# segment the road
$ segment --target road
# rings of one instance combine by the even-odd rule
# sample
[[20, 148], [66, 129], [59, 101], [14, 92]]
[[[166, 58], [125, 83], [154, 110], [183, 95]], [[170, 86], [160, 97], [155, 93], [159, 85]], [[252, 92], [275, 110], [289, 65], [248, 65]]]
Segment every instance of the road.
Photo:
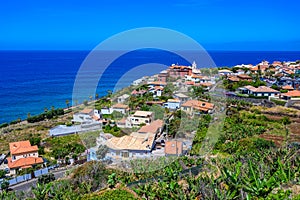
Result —
[[[39, 179], [35, 178], [33, 179], [32, 179], [28, 181], [12, 186], [9, 188], [15, 191], [27, 191], [31, 189], [31, 187], [35, 186], [37, 184], [37, 180]], [[61, 178], [64, 176], [66, 171], [70, 169], [63, 169], [65, 170], [57, 171], [52, 172], [54, 175], [56, 179]]]

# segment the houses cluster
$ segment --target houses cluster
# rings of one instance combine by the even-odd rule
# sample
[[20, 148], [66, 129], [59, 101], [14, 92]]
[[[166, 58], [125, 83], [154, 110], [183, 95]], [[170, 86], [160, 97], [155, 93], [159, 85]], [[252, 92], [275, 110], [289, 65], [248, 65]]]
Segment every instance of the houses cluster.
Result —
[[237, 83], [241, 81], [245, 81], [252, 82], [257, 80], [258, 77], [260, 81], [265, 82], [266, 86], [254, 87], [250, 85], [243, 86], [238, 88], [236, 92], [243, 95], [247, 95], [250, 97], [266, 97], [270, 99], [276, 99], [284, 101], [288, 101], [291, 100], [296, 101], [300, 100], [300, 62], [283, 62], [275, 61], [272, 63], [265, 61], [263, 61], [258, 64], [254, 66], [252, 65], [239, 65], [235, 66], [231, 69], [223, 69], [219, 70], [219, 75], [225, 77], [229, 83]]

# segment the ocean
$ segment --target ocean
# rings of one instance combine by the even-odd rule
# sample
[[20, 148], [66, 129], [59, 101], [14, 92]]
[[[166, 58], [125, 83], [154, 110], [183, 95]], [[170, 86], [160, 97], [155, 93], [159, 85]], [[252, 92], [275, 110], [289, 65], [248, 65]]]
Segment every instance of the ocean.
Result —
[[[34, 115], [43, 112], [45, 108], [50, 109], [52, 105], [56, 108], [62, 107], [66, 107], [66, 99], [71, 101], [72, 97], [73, 87], [76, 75], [83, 61], [89, 53], [88, 51], [0, 51], [0, 123], [9, 122], [19, 118], [26, 119], [28, 113]], [[189, 64], [186, 60], [173, 54], [168, 52], [158, 51], [141, 50], [128, 53], [112, 63], [109, 69], [104, 72], [98, 84], [97, 93], [101, 96], [105, 95], [108, 90], [115, 90], [127, 86], [134, 80], [142, 76], [156, 74], [167, 67], [162, 65], [180, 64], [185, 65]], [[209, 53], [217, 66], [233, 66], [239, 64], [256, 64], [263, 60], [267, 60], [271, 62], [275, 60], [284, 61], [289, 61], [300, 60], [300, 52], [285, 52], [231, 51], [210, 51]], [[153, 63], [149, 70], [138, 69], [132, 70], [137, 66], [145, 63]]]

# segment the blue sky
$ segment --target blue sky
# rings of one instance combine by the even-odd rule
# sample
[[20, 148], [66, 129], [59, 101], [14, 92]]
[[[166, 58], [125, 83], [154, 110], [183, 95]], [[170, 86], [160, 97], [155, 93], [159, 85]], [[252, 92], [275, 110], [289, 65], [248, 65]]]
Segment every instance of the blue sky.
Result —
[[212, 50], [300, 50], [300, 39], [299, 12], [300, 2], [296, 0], [224, 0], [141, 0], [137, 1], [109, 0], [25, 0], [7, 0], [0, 3], [0, 49], [45, 49], [70, 49], [74, 50], [81, 49], [91, 50], [102, 41], [115, 34], [126, 30], [141, 27], [160, 27], [169, 28], [184, 33], [198, 41], [205, 49]]

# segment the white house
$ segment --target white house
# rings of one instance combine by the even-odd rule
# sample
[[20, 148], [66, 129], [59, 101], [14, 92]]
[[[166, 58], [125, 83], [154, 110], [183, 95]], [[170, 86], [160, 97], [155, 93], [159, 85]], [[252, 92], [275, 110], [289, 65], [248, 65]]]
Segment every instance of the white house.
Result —
[[119, 103], [117, 104], [116, 104], [112, 106], [112, 111], [116, 111], [122, 113], [122, 114], [126, 114], [129, 110], [129, 109], [128, 105], [124, 105], [124, 104]]
[[182, 93], [177, 93], [172, 96], [176, 99], [178, 99], [182, 102], [185, 102], [189, 100], [189, 96], [186, 95]]
[[79, 122], [79, 123], [95, 121], [99, 120], [101, 117], [100, 113], [99, 111], [95, 109], [96, 110], [92, 109], [85, 109], [81, 111], [77, 113], [76, 112], [73, 116], [73, 120], [71, 121], [75, 122]]
[[165, 104], [164, 102], [164, 107], [172, 110], [175, 110], [180, 108], [181, 102], [179, 99], [168, 99], [168, 100]]
[[274, 97], [276, 95], [280, 94], [280, 92], [269, 87], [264, 86], [260, 86], [257, 88], [256, 88], [252, 86], [248, 85], [248, 86], [241, 87], [237, 90], [239, 91], [243, 94], [254, 95], [252, 96], [261, 97]]
[[155, 145], [155, 135], [150, 133], [146, 134], [134, 133], [120, 137], [113, 137], [107, 140], [105, 144], [108, 148], [108, 152], [105, 156], [114, 159], [118, 159], [139, 158], [144, 158], [151, 157], [151, 152], [153, 149]]
[[135, 126], [135, 127], [140, 125], [141, 124], [150, 124], [154, 119], [154, 114], [153, 112], [145, 111], [136, 111], [133, 115], [129, 116], [130, 127], [131, 126]]
[[108, 107], [104, 107], [102, 108], [101, 109], [101, 114], [112, 114], [113, 110], [113, 109]]
[[123, 103], [128, 100], [128, 98], [131, 96], [127, 94], [124, 94], [122, 95], [117, 98], [117, 102], [119, 103]]

